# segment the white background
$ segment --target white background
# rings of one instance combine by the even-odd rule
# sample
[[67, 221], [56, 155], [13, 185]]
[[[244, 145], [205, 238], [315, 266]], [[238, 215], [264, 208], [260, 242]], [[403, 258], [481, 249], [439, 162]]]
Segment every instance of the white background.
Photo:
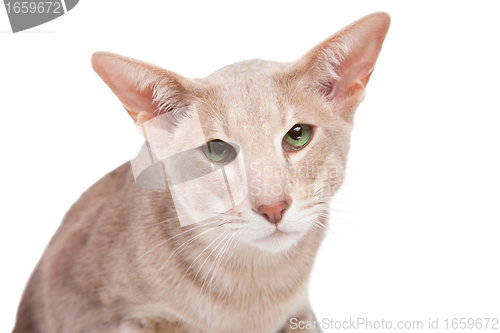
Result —
[[392, 24], [367, 91], [367, 97], [357, 112], [346, 183], [333, 204], [332, 235], [326, 239], [317, 258], [310, 285], [311, 302], [317, 317], [344, 320], [361, 317], [371, 320], [421, 320], [453, 318], [500, 317], [500, 206], [500, 163], [499, 50], [500, 30], [498, 2], [461, 3], [457, 2], [314, 1], [292, 3], [288, 1], [219, 2], [82, 0], [71, 12], [57, 19], [23, 33], [11, 34], [6, 12], [0, 6], [0, 101], [1, 141], [0, 322], [0, 332], [10, 332], [25, 282], [69, 206], [97, 179], [134, 156], [142, 141], [121, 104], [90, 67], [90, 55], [97, 50], [111, 51], [157, 64], [189, 77], [202, 77], [227, 64], [253, 58], [286, 61], [297, 59], [314, 45], [356, 19], [381, 9], [392, 15]]

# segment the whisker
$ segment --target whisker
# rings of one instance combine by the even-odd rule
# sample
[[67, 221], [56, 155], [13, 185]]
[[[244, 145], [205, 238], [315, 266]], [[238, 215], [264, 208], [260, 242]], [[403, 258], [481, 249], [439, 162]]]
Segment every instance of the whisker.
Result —
[[264, 249], [263, 251], [262, 249], [261, 253], [258, 258], [257, 261], [255, 268], [257, 268], [260, 264], [265, 253]]
[[171, 237], [168, 239], [162, 242], [133, 261], [126, 266], [125, 268], [129, 267], [131, 265], [145, 256], [153, 251], [160, 246], [164, 244], [170, 240], [179, 236], [185, 233], [199, 228], [213, 223], [220, 222], [218, 221], [214, 221], [203, 225], [190, 229]]
[[[148, 225], [142, 226], [132, 227], [128, 227], [126, 228], [135, 229], [139, 229], [146, 228], [161, 224], [168, 222], [168, 221], [177, 220], [179, 219], [179, 216], [176, 217], [164, 220], [160, 222]], [[185, 216], [180, 216], [182, 217], [186, 217], [190, 215], [183, 215]]]
[[214, 265], [219, 257], [223, 251], [228, 242], [231, 240], [234, 235], [234, 233], [226, 242], [221, 249], [217, 254], [213, 261], [211, 266], [208, 272], [202, 285], [202, 287], [198, 296], [198, 300], [203, 290], [206, 282]]
[[182, 313], [181, 312], [181, 317], [182, 317], [185, 311], [187, 303], [189, 299], [192, 289], [193, 286], [196, 279], [204, 265], [210, 257], [217, 249], [222, 243], [230, 234], [230, 232], [229, 230], [225, 230], [224, 233], [219, 236], [216, 240], [225, 233], [228, 232], [226, 235], [212, 251], [207, 257], [202, 264], [196, 274], [189, 289], [188, 294], [186, 298]]
[[325, 225], [318, 220], [316, 218], [315, 222], [315, 226], [316, 225], [326, 231], [328, 231], [334, 235], [334, 236], [338, 236], [338, 235]]
[[[215, 230], [222, 226], [217, 226], [219, 227], [214, 227], [202, 233], [196, 235], [192, 237], [174, 250], [162, 265], [155, 274], [149, 281], [139, 294], [141, 294], [149, 285], [159, 273], [174, 254], [180, 249], [180, 250], [177, 254], [177, 256], [181, 252], [191, 243], [197, 238], [201, 236], [205, 233], [214, 230]], [[184, 247], [181, 249], [179, 248]]]
[[353, 222], [343, 218], [339, 217], [335, 215], [330, 215], [322, 213], [320, 213], [317, 215], [324, 218], [328, 218], [334, 220], [339, 220], [353, 225], [357, 227], [361, 227], [359, 225]]
[[[181, 279], [177, 285], [176, 290], [174, 296], [174, 300], [176, 297], [176, 295], [180, 286], [180, 285], [187, 274], [187, 273], [195, 262], [216, 240], [220, 238], [223, 234], [221, 234], [206, 247], [205, 248], [192, 262], [189, 266]], [[223, 226], [220, 226], [215, 229], [222, 227]]]
[[220, 265], [222, 261], [223, 257], [225, 257], [228, 252], [229, 246], [231, 245], [233, 238], [236, 234], [235, 232], [231, 237], [226, 244], [228, 246], [223, 249], [223, 253], [220, 257], [218, 262], [216, 266], [213, 271], [211, 279], [209, 283], [209, 299], [208, 306], [209, 310], [208, 323], [207, 331], [208, 333], [210, 327], [211, 321], [211, 297], [212, 291], [211, 293], [212, 286], [212, 282], [215, 276], [216, 271]]

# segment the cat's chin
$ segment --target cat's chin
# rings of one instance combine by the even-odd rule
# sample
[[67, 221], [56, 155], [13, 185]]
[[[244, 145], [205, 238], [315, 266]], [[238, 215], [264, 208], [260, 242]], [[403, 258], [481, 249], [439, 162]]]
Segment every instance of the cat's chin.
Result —
[[300, 238], [302, 233], [298, 232], [288, 232], [277, 230], [267, 236], [253, 241], [251, 242], [257, 247], [268, 252], [275, 253], [286, 251], [291, 248], [297, 243]]

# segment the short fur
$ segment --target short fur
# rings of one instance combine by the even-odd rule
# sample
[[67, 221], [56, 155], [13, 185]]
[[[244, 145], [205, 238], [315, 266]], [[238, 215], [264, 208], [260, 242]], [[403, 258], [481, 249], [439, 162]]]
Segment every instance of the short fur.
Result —
[[[171, 116], [170, 142], [183, 149], [195, 144], [191, 130], [195, 111], [200, 120], [206, 141], [217, 139], [238, 144], [241, 149], [240, 165], [228, 169], [228, 178], [238, 179], [244, 163], [249, 195], [232, 210], [217, 212], [218, 216], [207, 222], [181, 227], [178, 222], [170, 191], [141, 189], [135, 182], [130, 163], [126, 163], [104, 177], [84, 193], [70, 209], [31, 276], [21, 301], [14, 333], [101, 332], [139, 333], [154, 332], [235, 332], [258, 333], [292, 332], [288, 324], [290, 319], [315, 320], [308, 302], [307, 286], [315, 255], [326, 230], [328, 202], [342, 184], [349, 146], [354, 111], [364, 97], [365, 89], [389, 26], [389, 16], [385, 13], [376, 13], [361, 19], [324, 41], [296, 62], [287, 64], [257, 60], [240, 62], [223, 68], [204, 79], [189, 79], [150, 64], [108, 53], [96, 53], [92, 59], [93, 67], [118, 97], [140, 130], [145, 122], [163, 114]], [[189, 198], [183, 204], [188, 214], [201, 206], [218, 211], [224, 190], [209, 182], [186, 189]], [[294, 124], [310, 124], [313, 128], [313, 138], [303, 149], [291, 153], [282, 149], [282, 138]], [[281, 222], [274, 225], [258, 212], [258, 207], [282, 201], [290, 203]], [[168, 150], [160, 140], [148, 139], [160, 155]], [[266, 185], [288, 190], [276, 193], [265, 190]], [[182, 168], [197, 168], [190, 164], [172, 172], [183, 172]], [[199, 163], [209, 163], [200, 152]]]

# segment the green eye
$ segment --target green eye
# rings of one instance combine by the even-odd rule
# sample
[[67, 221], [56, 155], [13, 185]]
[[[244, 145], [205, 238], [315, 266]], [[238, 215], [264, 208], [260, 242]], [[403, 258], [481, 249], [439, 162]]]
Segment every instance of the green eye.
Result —
[[304, 147], [310, 140], [312, 132], [311, 126], [303, 124], [296, 124], [286, 134], [283, 139], [283, 148], [288, 151], [292, 151], [300, 149]]
[[235, 154], [235, 149], [229, 144], [223, 141], [219, 140], [214, 140], [209, 142], [201, 147], [203, 152], [207, 158], [214, 162], [218, 163], [222, 163], [231, 161], [233, 159], [229, 159]]

